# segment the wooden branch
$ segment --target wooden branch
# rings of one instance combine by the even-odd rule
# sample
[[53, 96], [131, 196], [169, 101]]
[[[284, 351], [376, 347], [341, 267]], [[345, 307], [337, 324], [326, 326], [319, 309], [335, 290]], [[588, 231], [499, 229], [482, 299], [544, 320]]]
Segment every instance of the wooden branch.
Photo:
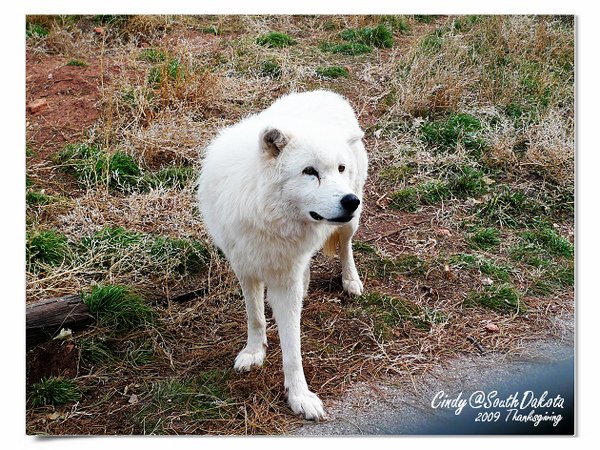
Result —
[[85, 327], [95, 320], [79, 295], [70, 295], [70, 296], [46, 299], [26, 306], [26, 344], [27, 348], [56, 336], [60, 332], [61, 328], [78, 329]]

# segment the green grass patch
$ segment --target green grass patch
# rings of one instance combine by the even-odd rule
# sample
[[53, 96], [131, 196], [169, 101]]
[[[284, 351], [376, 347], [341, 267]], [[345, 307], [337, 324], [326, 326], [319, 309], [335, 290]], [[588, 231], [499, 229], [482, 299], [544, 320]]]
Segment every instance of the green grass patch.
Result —
[[442, 49], [444, 40], [443, 36], [440, 30], [435, 30], [434, 32], [429, 34], [422, 38], [419, 45], [422, 52], [428, 55], [434, 55], [438, 53]]
[[33, 23], [29, 23], [29, 21], [26, 25], [26, 38], [36, 37], [40, 38], [41, 37], [45, 37], [49, 34], [49, 30], [45, 27], [39, 24]]
[[[114, 268], [117, 263], [123, 264], [123, 269], [128, 268], [134, 269], [134, 263], [145, 269], [148, 275], [155, 273], [177, 273], [181, 275], [198, 273], [205, 268], [210, 257], [206, 246], [198, 240], [182, 238], [174, 238], [134, 232], [120, 227], [105, 227], [99, 231], [83, 238], [79, 245], [79, 256], [91, 255], [85, 258], [94, 261], [95, 266], [103, 270]], [[137, 256], [137, 262], [130, 259], [132, 254]]]
[[65, 64], [68, 66], [82, 67], [86, 67], [89, 65], [84, 61], [76, 59], [71, 59]]
[[427, 204], [429, 205], [434, 204], [446, 199], [450, 198], [452, 194], [451, 188], [447, 182], [437, 180], [422, 183], [417, 189], [419, 199], [422, 204]]
[[374, 28], [368, 27], [357, 29], [349, 29], [343, 30], [340, 34], [340, 36], [343, 40], [355, 43], [363, 44], [370, 47], [387, 48], [391, 48], [394, 42], [392, 33], [384, 24], [380, 24]]
[[106, 327], [119, 333], [128, 331], [135, 328], [148, 326], [154, 322], [156, 314], [154, 310], [146, 304], [143, 298], [139, 295], [133, 292], [130, 287], [113, 285], [105, 285], [101, 286], [95, 286], [90, 293], [81, 295], [91, 314], [95, 316], [97, 323], [101, 326]]
[[468, 236], [467, 240], [473, 248], [480, 249], [490, 249], [497, 246], [501, 243], [500, 232], [498, 229], [490, 227], [491, 228], [481, 228], [473, 230]]
[[526, 291], [527, 295], [544, 297], [552, 295], [562, 291], [566, 288], [570, 288], [575, 284], [574, 263], [572, 260], [568, 261], [562, 261], [558, 262], [554, 261], [550, 264], [540, 267], [532, 282]]
[[365, 242], [357, 240], [353, 240], [352, 245], [353, 251], [365, 254], [376, 255], [377, 253], [377, 249], [369, 244]]
[[395, 328], [407, 322], [420, 329], [426, 330], [430, 328], [431, 322], [427, 320], [429, 316], [415, 304], [409, 301], [377, 292], [374, 292], [357, 297], [353, 303], [357, 308], [352, 311], [355, 314], [365, 314], [373, 320], [374, 330], [374, 335], [386, 341], [390, 337]]
[[387, 25], [394, 31], [400, 32], [402, 34], [407, 34], [411, 32], [410, 26], [408, 20], [406, 16], [399, 15], [385, 15], [380, 17], [380, 22]]
[[77, 401], [81, 398], [81, 393], [78, 386], [73, 380], [61, 377], [46, 377], [28, 387], [28, 403], [34, 408], [47, 405], [58, 406]]
[[196, 174], [192, 166], [167, 166], [155, 172], [143, 172], [133, 157], [121, 151], [109, 153], [96, 146], [84, 144], [69, 144], [55, 156], [54, 162], [67, 172], [73, 174], [84, 187], [89, 188], [100, 186], [108, 186], [112, 189], [127, 193], [136, 191], [141, 192], [159, 188], [168, 188], [183, 189], [195, 178]]
[[196, 421], [217, 421], [231, 418], [236, 412], [235, 402], [229, 391], [228, 384], [231, 374], [229, 370], [215, 370], [204, 371], [195, 377], [182, 379], [171, 378], [162, 380], [154, 383], [147, 388], [151, 401], [135, 414], [135, 419], [144, 429], [146, 433], [161, 434], [168, 425], [165, 419], [170, 416], [170, 412], [176, 412], [178, 416], [184, 414]]
[[546, 218], [546, 213], [544, 207], [536, 200], [530, 197], [524, 192], [506, 185], [501, 185], [495, 190], [483, 204], [477, 206], [475, 213], [480, 222], [485, 224], [512, 227], [538, 225], [545, 222]]
[[79, 347], [82, 360], [90, 364], [107, 364], [117, 360], [117, 358], [110, 344], [104, 336], [93, 336], [89, 337], [84, 337], [77, 340], [78, 347]]
[[281, 48], [297, 44], [295, 43], [297, 42], [288, 35], [284, 33], [276, 32], [270, 32], [260, 36], [256, 39], [256, 43], [262, 46], [268, 47], [272, 47]]
[[480, 196], [488, 192], [488, 187], [485, 181], [485, 176], [482, 171], [466, 165], [463, 165], [456, 168], [449, 177], [449, 183], [451, 192], [456, 196], [460, 198], [473, 197]]
[[427, 121], [422, 124], [420, 130], [422, 140], [440, 150], [455, 150], [460, 143], [468, 152], [476, 156], [480, 156], [486, 145], [485, 141], [478, 136], [482, 128], [481, 122], [475, 117], [471, 115], [462, 113], [451, 114], [448, 118], [432, 121]]
[[514, 261], [538, 268], [550, 267], [552, 263], [547, 254], [531, 244], [521, 242], [509, 249], [509, 255]]
[[387, 167], [381, 170], [378, 175], [379, 179], [387, 183], [392, 184], [396, 184], [406, 179], [415, 173], [415, 166], [407, 164], [402, 166], [393, 166]]
[[414, 275], [419, 276], [425, 275], [429, 267], [429, 265], [426, 261], [419, 257], [415, 255], [410, 255], [406, 254], [408, 255], [403, 255], [394, 260], [392, 266], [394, 274], [395, 273], [412, 276]]
[[119, 150], [110, 154], [93, 145], [83, 144], [69, 144], [54, 157], [54, 162], [64, 170], [74, 175], [82, 185], [87, 187], [108, 185], [112, 188], [122, 191], [131, 191], [138, 183], [141, 171], [135, 160], [129, 155]]
[[34, 272], [41, 270], [46, 266], [58, 266], [67, 260], [71, 255], [69, 244], [66, 236], [55, 230], [41, 230], [43, 231], [28, 232], [26, 239], [26, 252], [27, 270]]
[[574, 247], [567, 239], [563, 237], [554, 230], [550, 228], [537, 228], [539, 229], [529, 230], [520, 234], [523, 241], [541, 249], [552, 255], [570, 258], [574, 257]]
[[399, 210], [403, 211], [414, 212], [418, 209], [420, 202], [419, 198], [419, 194], [416, 188], [412, 187], [408, 187], [397, 191], [391, 194], [389, 207], [393, 209]]
[[61, 197], [53, 196], [49, 195], [42, 192], [35, 191], [30, 189], [28, 189], [26, 193], [26, 202], [27, 206], [43, 206], [48, 205], [59, 200]]
[[481, 292], [473, 292], [465, 299], [464, 304], [469, 307], [474, 306], [482, 306], [495, 311], [503, 313], [518, 314], [524, 312], [525, 306], [521, 300], [519, 293], [509, 283], [496, 286], [488, 286]]
[[211, 34], [217, 36], [217, 35], [221, 35], [221, 30], [215, 25], [210, 25], [201, 28], [200, 31], [207, 34]]
[[373, 50], [367, 44], [353, 42], [349, 43], [342, 43], [338, 44], [334, 43], [329, 43], [325, 42], [320, 45], [320, 50], [324, 52], [328, 52], [337, 54], [341, 54], [349, 56], [354, 56], [369, 53]]
[[349, 78], [349, 73], [347, 69], [343, 67], [337, 66], [330, 66], [328, 67], [319, 67], [315, 69], [315, 73], [319, 76], [323, 78], [329, 78], [333, 79], [341, 77], [345, 78]]
[[420, 23], [429, 24], [436, 20], [438, 16], [436, 15], [413, 15], [413, 18], [416, 22]]
[[186, 78], [186, 71], [178, 58], [172, 58], [150, 68], [147, 79], [148, 84], [156, 89], [160, 87], [162, 84], [170, 82], [175, 82]]
[[120, 26], [125, 24], [131, 17], [130, 15], [95, 15], [92, 20], [95, 24], [99, 25], [103, 25]]
[[165, 62], [167, 58], [166, 52], [160, 49], [156, 48], [148, 48], [141, 51], [138, 57], [138, 59], [154, 64]]
[[154, 361], [155, 354], [154, 349], [153, 342], [150, 340], [142, 338], [143, 339], [127, 340], [125, 347], [120, 353], [122, 353], [122, 360], [131, 367], [137, 369], [141, 368], [150, 364]]
[[269, 77], [275, 79], [281, 78], [282, 70], [281, 65], [272, 60], [266, 60], [261, 63], [259, 70], [260, 75], [265, 77]]
[[364, 251], [365, 259], [363, 265], [368, 271], [370, 276], [381, 279], [386, 279], [390, 277], [403, 276], [417, 277], [425, 275], [429, 269], [430, 263], [416, 255], [406, 254], [394, 259], [380, 256], [376, 251]]
[[[414, 187], [408, 187], [394, 192], [391, 196], [390, 208], [413, 212], [417, 210], [420, 205], [432, 205], [454, 197], [461, 198], [466, 198], [470, 196], [480, 196], [486, 193], [488, 189], [483, 172], [472, 168], [468, 166], [460, 166], [450, 173], [447, 180], [431, 180]], [[392, 167], [387, 172], [383, 172], [383, 177], [387, 182], [395, 181], [405, 176], [405, 171], [401, 168]]]
[[449, 264], [453, 267], [459, 269], [476, 270], [482, 274], [487, 276], [496, 281], [508, 282], [513, 268], [506, 265], [500, 265], [490, 259], [478, 254], [458, 254], [453, 256], [449, 260]]
[[167, 166], [155, 172], [146, 172], [140, 181], [140, 190], [145, 191], [152, 189], [163, 188], [171, 188], [182, 189], [195, 180], [196, 172], [192, 166]]
[[484, 16], [478, 15], [468, 15], [466, 16], [461, 16], [454, 20], [452, 27], [454, 31], [461, 32], [467, 32], [471, 30], [473, 26], [481, 22], [484, 18]]

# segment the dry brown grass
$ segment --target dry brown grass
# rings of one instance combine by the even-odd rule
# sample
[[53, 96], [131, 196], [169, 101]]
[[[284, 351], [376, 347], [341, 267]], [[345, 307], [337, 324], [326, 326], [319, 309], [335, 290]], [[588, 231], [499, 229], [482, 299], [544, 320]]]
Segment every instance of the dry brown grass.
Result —
[[[95, 19], [30, 18], [50, 29], [48, 36], [28, 39], [28, 51], [37, 57], [30, 64], [53, 63], [53, 58], [77, 57], [101, 68], [98, 89], [99, 120], [84, 133], [84, 140], [110, 152], [123, 151], [133, 157], [145, 172], [176, 164], [200, 168], [201, 150], [221, 128], [263, 108], [286, 92], [326, 88], [348, 96], [366, 132], [370, 169], [363, 222], [357, 238], [363, 249], [356, 252], [357, 264], [368, 293], [380, 293], [410, 302], [419, 313], [419, 320], [382, 320], [389, 308], [368, 306], [368, 298], [351, 299], [342, 294], [337, 260], [316, 255], [303, 317], [304, 366], [310, 387], [328, 403], [338, 399], [353, 382], [416, 376], [459, 354], [485, 351], [506, 354], [523, 352], [530, 341], [564, 335], [557, 317], [572, 317], [573, 287], [547, 278], [570, 263], [569, 258], [541, 254], [551, 266], [540, 266], [514, 257], [515, 248], [522, 251], [521, 229], [483, 223], [478, 208], [492, 198], [497, 186], [505, 186], [543, 204], [553, 228], [573, 241], [573, 216], [561, 212], [573, 195], [573, 32], [568, 23], [552, 17], [504, 16], [474, 18], [438, 17], [429, 25], [404, 16], [409, 31], [394, 30], [395, 46], [355, 57], [319, 51], [321, 42], [339, 42], [340, 30], [377, 25], [383, 18], [375, 16], [214, 16], [138, 16], [102, 22], [104, 34], [94, 33]], [[27, 275], [27, 301], [88, 290], [97, 283], [127, 284], [144, 294], [159, 314], [156, 324], [121, 335], [98, 327], [75, 335], [74, 346], [81, 353], [73, 370], [84, 395], [79, 403], [56, 408], [62, 416], [49, 420], [50, 406], [27, 410], [28, 432], [57, 434], [162, 433], [260, 434], [285, 433], [302, 423], [287, 410], [282, 384], [281, 356], [274, 321], [268, 321], [269, 349], [265, 367], [247, 374], [229, 373], [234, 357], [243, 345], [245, 329], [244, 308], [239, 286], [226, 261], [208, 244], [209, 265], [198, 275], [181, 274], [141, 253], [138, 245], [120, 253], [107, 270], [93, 265], [103, 252]], [[74, 243], [108, 226], [152, 236], [209, 241], [195, 206], [193, 182], [184, 187], [125, 193], [103, 186], [82, 186], [52, 163], [52, 153], [28, 156], [27, 173], [35, 190], [63, 196], [59, 201], [27, 207], [27, 230], [56, 229]], [[419, 205], [415, 213], [390, 209], [390, 197], [401, 188], [417, 188], [427, 181], [445, 181], [465, 165], [486, 174], [490, 192]], [[452, 256], [472, 253], [509, 268], [509, 281], [526, 305], [526, 313], [514, 314], [462, 303], [469, 294], [485, 292], [482, 269], [452, 266]], [[162, 403], [156, 393], [170, 382], [190, 383], [206, 372], [226, 373], [216, 417], [198, 416], [200, 407], [187, 397], [175, 407]], [[422, 124], [442, 120], [459, 113], [475, 116], [482, 126], [476, 136], [487, 143], [479, 156], [472, 153], [462, 139], [441, 149], [423, 139]], [[491, 250], [473, 251], [466, 238], [473, 226], [498, 226], [502, 243]], [[259, 46], [255, 38], [269, 31], [285, 32], [299, 43], [282, 49]], [[316, 67], [339, 66], [350, 69], [348, 79], [326, 80], [315, 75]], [[34, 348], [28, 356], [29, 365], [59, 352], [62, 344]], [[98, 341], [105, 343], [111, 358], [90, 361], [89, 344]], [[140, 55], [150, 48], [164, 53], [164, 61], [147, 61]], [[531, 287], [541, 280], [551, 284], [547, 294], [531, 294]], [[280, 67], [279, 76], [267, 76], [262, 69], [265, 60]], [[499, 326], [499, 334], [484, 331], [489, 321]], [[46, 363], [45, 376], [62, 369]], [[171, 60], [178, 60], [178, 70], [169, 72]], [[539, 217], [529, 217], [528, 226], [537, 226]], [[76, 133], [54, 126], [67, 137]]]

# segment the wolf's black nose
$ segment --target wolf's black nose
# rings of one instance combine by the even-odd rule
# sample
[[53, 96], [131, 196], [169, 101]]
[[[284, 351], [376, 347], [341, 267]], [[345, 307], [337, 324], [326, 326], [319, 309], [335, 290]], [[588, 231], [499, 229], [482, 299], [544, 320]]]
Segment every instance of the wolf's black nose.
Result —
[[358, 207], [360, 203], [360, 201], [358, 197], [353, 194], [346, 194], [340, 201], [343, 208], [349, 213], [351, 213], [355, 211]]

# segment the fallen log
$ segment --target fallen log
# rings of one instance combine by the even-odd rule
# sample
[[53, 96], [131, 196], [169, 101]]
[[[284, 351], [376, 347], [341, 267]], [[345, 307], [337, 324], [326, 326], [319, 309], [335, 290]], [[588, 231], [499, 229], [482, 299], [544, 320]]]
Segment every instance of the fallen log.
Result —
[[[73, 330], [81, 330], [95, 321], [94, 317], [79, 295], [69, 295], [69, 296], [46, 299], [27, 305], [26, 310], [26, 344], [27, 348], [53, 338], [59, 333], [62, 328], [67, 328]], [[185, 303], [207, 294], [205, 288], [179, 295], [170, 299], [171, 302], [178, 303]], [[165, 298], [162, 302], [166, 302]]]
[[51, 298], [27, 305], [26, 310], [26, 344], [27, 348], [56, 336], [62, 328], [76, 329], [80, 329], [92, 323], [94, 319], [89, 310], [79, 295], [70, 295], [65, 297]]

